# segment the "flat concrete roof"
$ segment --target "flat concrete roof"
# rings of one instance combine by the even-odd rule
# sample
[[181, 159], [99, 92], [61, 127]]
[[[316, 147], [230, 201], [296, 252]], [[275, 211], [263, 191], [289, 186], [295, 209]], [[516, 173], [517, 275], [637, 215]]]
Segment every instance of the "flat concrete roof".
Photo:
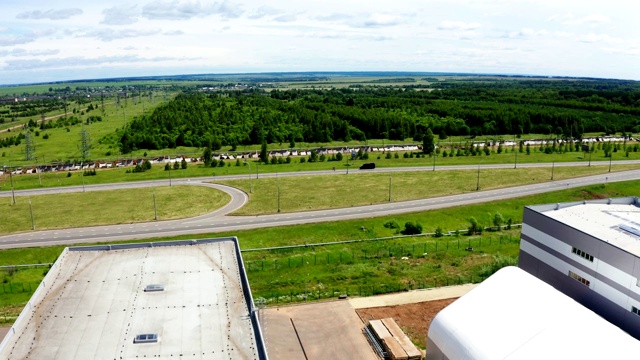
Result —
[[[637, 198], [630, 197], [575, 203], [564, 203], [548, 205], [532, 206], [530, 208], [558, 221], [611, 244], [630, 253], [640, 257], [640, 205]], [[628, 230], [632, 228], [636, 228], [637, 233]]]
[[[0, 359], [137, 359], [141, 358], [236, 359], [251, 359], [266, 358], [262, 337], [250, 294], [236, 238], [104, 246], [65, 249], [43, 281], [0, 346]], [[138, 334], [158, 334], [158, 343], [133, 343]], [[164, 285], [164, 291], [144, 291], [145, 287], [152, 284]]]

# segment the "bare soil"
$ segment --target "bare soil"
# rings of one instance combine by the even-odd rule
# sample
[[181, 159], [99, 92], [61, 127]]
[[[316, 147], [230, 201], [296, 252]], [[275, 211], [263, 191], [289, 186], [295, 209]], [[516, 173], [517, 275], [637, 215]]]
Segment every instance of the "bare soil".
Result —
[[366, 323], [372, 319], [393, 318], [415, 345], [422, 349], [426, 349], [426, 342], [427, 332], [431, 322], [438, 312], [458, 298], [451, 298], [449, 299], [438, 300], [402, 305], [359, 309], [355, 310], [362, 320]]

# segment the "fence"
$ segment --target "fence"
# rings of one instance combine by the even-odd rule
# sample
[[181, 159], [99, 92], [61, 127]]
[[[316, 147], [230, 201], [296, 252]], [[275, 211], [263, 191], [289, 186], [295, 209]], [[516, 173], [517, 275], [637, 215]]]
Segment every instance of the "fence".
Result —
[[260, 301], [264, 304], [276, 305], [333, 298], [338, 298], [342, 296], [370, 296], [382, 294], [402, 292], [413, 290], [422, 289], [435, 288], [445, 286], [483, 282], [482, 281], [486, 278], [481, 276], [470, 276], [468, 277], [457, 276], [453, 277], [435, 277], [429, 280], [411, 282], [405, 285], [396, 284], [390, 285], [381, 284], [373, 285], [359, 285], [349, 286], [342, 288], [335, 288], [319, 290], [291, 290], [287, 292], [272, 291], [254, 295], [255, 300]]
[[9, 282], [7, 283], [2, 283], [0, 287], [0, 293], [3, 294], [26, 293], [33, 293], [37, 289], [41, 282]]

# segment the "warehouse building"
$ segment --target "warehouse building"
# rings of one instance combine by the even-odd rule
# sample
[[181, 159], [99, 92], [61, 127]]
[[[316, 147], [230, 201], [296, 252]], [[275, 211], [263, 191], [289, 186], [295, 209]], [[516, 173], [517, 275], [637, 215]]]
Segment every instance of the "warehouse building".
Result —
[[640, 201], [635, 197], [569, 203], [528, 206], [524, 211], [519, 262], [519, 267], [556, 288], [638, 339], [640, 338]]
[[637, 359], [640, 352], [640, 342], [567, 296], [535, 277], [516, 267], [507, 267], [500, 270], [469, 292], [438, 313], [429, 327], [427, 338], [427, 360], [464, 359], [492, 360], [505, 359], [513, 360], [530, 359]]
[[66, 248], [54, 264], [0, 345], [0, 359], [139, 359], [143, 358], [208, 359], [267, 359], [264, 342], [236, 237], [193, 241], [179, 241]]

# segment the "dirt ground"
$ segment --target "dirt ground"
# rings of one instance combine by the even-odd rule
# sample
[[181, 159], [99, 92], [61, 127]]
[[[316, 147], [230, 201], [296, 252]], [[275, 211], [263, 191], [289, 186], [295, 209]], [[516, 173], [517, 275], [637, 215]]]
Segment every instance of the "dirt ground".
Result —
[[380, 319], [389, 317], [393, 318], [412, 341], [415, 344], [424, 350], [426, 346], [426, 342], [427, 332], [432, 320], [439, 311], [457, 299], [458, 298], [449, 298], [451, 299], [436, 300], [409, 304], [370, 308], [356, 309], [356, 312], [365, 323], [371, 319]]

